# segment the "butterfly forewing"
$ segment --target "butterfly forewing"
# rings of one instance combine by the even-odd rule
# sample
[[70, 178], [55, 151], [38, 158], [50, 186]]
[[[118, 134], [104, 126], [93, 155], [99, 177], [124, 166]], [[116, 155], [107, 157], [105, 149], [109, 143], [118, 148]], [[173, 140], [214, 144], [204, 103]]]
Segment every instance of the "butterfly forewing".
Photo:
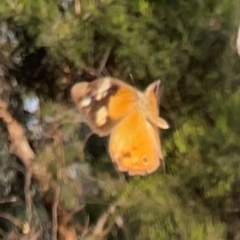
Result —
[[131, 111], [136, 107], [137, 99], [137, 94], [134, 88], [131, 87], [119, 80], [110, 78], [100, 78], [90, 83], [82, 82], [74, 85], [71, 92], [72, 98], [76, 105], [78, 109], [84, 113], [86, 117], [87, 122], [94, 132], [101, 136], [105, 136], [110, 134], [112, 128], [123, 118]]

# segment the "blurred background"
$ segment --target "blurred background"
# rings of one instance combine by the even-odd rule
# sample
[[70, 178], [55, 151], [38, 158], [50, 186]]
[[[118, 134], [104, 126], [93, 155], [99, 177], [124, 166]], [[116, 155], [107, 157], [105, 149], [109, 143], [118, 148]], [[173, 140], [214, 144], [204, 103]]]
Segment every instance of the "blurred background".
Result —
[[[240, 15], [240, 4], [238, 0], [201, 0], [197, 1], [115, 0], [5, 0], [0, 3], [0, 184], [0, 239], [62, 239], [150, 240], [240, 240], [240, 58], [238, 54], [240, 48], [237, 44]], [[116, 171], [106, 150], [107, 139], [91, 135], [88, 127], [80, 123], [81, 118], [70, 99], [69, 90], [76, 81], [90, 81], [102, 76], [111, 76], [122, 79], [130, 84], [142, 89], [155, 80], [160, 79], [164, 90], [161, 98], [160, 115], [168, 121], [171, 128], [160, 132], [166, 168], [165, 173], [161, 168], [153, 174], [143, 177], [130, 177]]]

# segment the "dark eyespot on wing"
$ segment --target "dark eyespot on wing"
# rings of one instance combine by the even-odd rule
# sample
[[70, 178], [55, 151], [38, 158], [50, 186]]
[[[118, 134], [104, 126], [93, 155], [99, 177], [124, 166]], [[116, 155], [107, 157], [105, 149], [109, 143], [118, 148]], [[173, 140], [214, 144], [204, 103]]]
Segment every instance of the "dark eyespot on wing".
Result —
[[125, 158], [123, 157], [130, 158], [131, 157], [131, 153], [129, 152], [125, 152], [124, 154], [123, 152], [123, 156], [122, 154], [123, 158]]
[[149, 162], [149, 158], [147, 156], [143, 156], [142, 158], [142, 162], [145, 164], [148, 164]]
[[88, 103], [87, 101], [85, 105], [84, 103], [82, 109], [83, 110], [89, 123], [92, 129], [93, 126], [93, 131], [101, 136], [105, 136], [109, 134], [113, 126], [115, 126], [118, 121], [114, 120], [113, 120], [107, 116], [105, 120], [105, 124], [98, 126], [96, 124], [96, 113], [104, 106], [108, 111], [108, 107], [109, 99], [116, 94], [120, 87], [112, 82], [111, 84], [107, 90], [103, 93], [102, 92], [102, 97], [99, 99], [97, 96], [99, 87], [101, 86], [101, 82], [96, 81], [92, 81], [89, 85], [87, 93], [84, 98], [85, 99], [89, 99], [90, 104], [86, 104]]

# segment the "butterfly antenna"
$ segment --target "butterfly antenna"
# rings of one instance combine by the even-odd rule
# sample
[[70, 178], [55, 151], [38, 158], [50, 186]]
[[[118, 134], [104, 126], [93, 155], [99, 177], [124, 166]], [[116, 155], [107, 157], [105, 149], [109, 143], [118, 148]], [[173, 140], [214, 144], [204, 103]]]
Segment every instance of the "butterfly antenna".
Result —
[[166, 173], [166, 168], [164, 159], [162, 159], [162, 162], [161, 160], [163, 167], [163, 172]]
[[131, 73], [129, 75], [131, 79], [134, 86], [135, 88], [136, 86], [136, 84], [133, 77]]

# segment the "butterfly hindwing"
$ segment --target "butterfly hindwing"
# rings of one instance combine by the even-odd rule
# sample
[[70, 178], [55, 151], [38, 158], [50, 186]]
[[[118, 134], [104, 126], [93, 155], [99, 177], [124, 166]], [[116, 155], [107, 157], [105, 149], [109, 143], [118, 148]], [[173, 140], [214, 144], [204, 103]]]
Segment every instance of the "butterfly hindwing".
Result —
[[[116, 164], [119, 171], [128, 172], [129, 175], [145, 175], [154, 172], [159, 166], [162, 158], [162, 153], [160, 147], [160, 141], [158, 132], [157, 127], [152, 125], [152, 123], [146, 121], [143, 115], [139, 109], [130, 114], [125, 118], [115, 127], [110, 136], [109, 145], [109, 150], [112, 161]], [[124, 137], [122, 137], [122, 133], [126, 133]]]

